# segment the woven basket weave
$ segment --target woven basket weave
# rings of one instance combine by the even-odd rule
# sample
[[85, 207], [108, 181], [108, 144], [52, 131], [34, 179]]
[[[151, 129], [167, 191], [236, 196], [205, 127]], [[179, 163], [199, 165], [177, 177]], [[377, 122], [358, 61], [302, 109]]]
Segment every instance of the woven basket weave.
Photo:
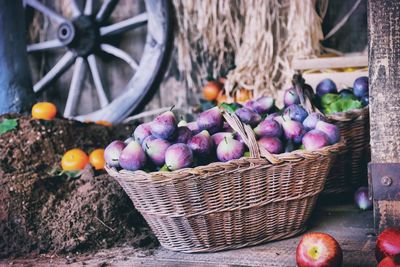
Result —
[[329, 115], [326, 116], [330, 122], [335, 124], [339, 127], [341, 135], [346, 140], [346, 145], [343, 150], [339, 153], [328, 176], [322, 195], [338, 194], [353, 191], [359, 186], [367, 183], [367, 165], [370, 160], [369, 131], [369, 111], [368, 106], [361, 109], [353, 110], [346, 112]]
[[107, 172], [119, 182], [155, 233], [162, 246], [171, 250], [186, 252], [200, 252], [215, 251], [238, 248], [293, 236], [303, 231], [314, 207], [318, 194], [322, 191], [324, 183], [332, 162], [342, 145], [336, 144], [313, 152], [299, 151], [277, 155], [272, 155], [258, 146], [253, 131], [249, 126], [241, 124], [236, 115], [224, 113], [224, 117], [234, 130], [239, 133], [249, 148], [251, 157], [238, 159], [223, 163], [219, 162], [194, 168], [188, 168], [170, 172], [158, 172], [148, 173], [141, 171], [132, 172], [124, 170], [118, 171], [114, 168], [106, 167]]

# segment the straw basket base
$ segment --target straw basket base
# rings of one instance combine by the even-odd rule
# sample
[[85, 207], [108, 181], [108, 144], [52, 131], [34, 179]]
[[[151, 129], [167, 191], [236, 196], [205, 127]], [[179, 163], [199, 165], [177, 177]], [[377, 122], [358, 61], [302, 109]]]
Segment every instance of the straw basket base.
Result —
[[201, 252], [212, 252], [224, 250], [241, 248], [271, 241], [285, 239], [299, 234], [305, 230], [305, 224], [310, 216], [316, 201], [317, 195], [309, 197], [269, 204], [259, 207], [191, 216], [171, 217], [149, 215], [142, 211], [144, 217], [158, 238], [162, 246], [170, 250], [188, 253]]

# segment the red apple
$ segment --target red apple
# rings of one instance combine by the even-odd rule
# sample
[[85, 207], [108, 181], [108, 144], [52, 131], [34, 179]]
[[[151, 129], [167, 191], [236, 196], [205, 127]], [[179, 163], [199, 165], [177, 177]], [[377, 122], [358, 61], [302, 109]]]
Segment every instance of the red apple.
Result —
[[342, 266], [343, 256], [342, 250], [340, 246], [336, 240], [331, 236], [327, 234], [323, 233], [316, 233], [309, 233], [304, 235], [297, 247], [296, 254], [296, 262], [299, 267], [331, 267]]
[[396, 263], [393, 259], [389, 257], [385, 257], [382, 261], [380, 261], [377, 267], [400, 267], [400, 263]]
[[398, 262], [399, 260], [400, 262], [400, 227], [390, 227], [386, 229], [378, 236], [377, 240], [375, 253], [376, 255], [376, 259], [377, 259], [379, 263], [383, 258], [389, 256], [387, 257], [396, 258]]

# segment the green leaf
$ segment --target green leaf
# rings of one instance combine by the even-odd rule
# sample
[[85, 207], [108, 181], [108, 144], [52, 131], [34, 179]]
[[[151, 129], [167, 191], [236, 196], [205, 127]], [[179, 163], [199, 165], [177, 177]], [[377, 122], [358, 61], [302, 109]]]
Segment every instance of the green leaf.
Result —
[[330, 113], [335, 113], [342, 112], [342, 101], [339, 100], [339, 101], [334, 102], [329, 105], [330, 111]]
[[17, 124], [17, 119], [4, 119], [0, 124], [0, 135], [5, 133], [11, 131], [17, 127], [18, 123]]
[[323, 107], [329, 106], [332, 103], [340, 99], [340, 95], [336, 94], [333, 94], [329, 93], [324, 95], [323, 95], [321, 99], [321, 103]]
[[248, 151], [244, 152], [243, 158], [244, 157], [250, 157], [251, 156], [249, 151]]
[[165, 163], [160, 169], [159, 171], [170, 172], [169, 168], [168, 167]]
[[354, 109], [358, 109], [362, 107], [362, 103], [360, 101], [356, 100], [347, 99], [343, 99], [342, 104], [342, 112], [345, 112]]
[[220, 104], [220, 108], [221, 107], [229, 113], [236, 113], [234, 112], [238, 109], [238, 105], [237, 107], [236, 105], [223, 102], [223, 103]]

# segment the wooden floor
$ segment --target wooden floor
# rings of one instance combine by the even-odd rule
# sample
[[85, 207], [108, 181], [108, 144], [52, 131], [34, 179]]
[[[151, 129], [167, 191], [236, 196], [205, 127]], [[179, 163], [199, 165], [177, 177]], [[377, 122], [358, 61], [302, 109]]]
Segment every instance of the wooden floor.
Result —
[[[136, 250], [128, 247], [116, 248], [100, 251], [93, 255], [81, 255], [74, 257], [43, 256], [36, 259], [20, 259], [9, 261], [0, 261], [1, 266], [12, 264], [14, 266], [26, 265], [45, 266], [59, 266], [68, 264], [70, 266], [155, 266], [166, 267], [181, 266], [185, 267], [204, 266], [296, 266], [295, 259], [295, 250], [300, 237], [289, 239], [253, 247], [215, 253], [188, 254], [172, 252], [162, 248], [158, 248], [153, 251]], [[317, 205], [322, 207], [315, 212], [310, 224], [309, 231], [319, 231], [329, 233], [337, 239], [343, 249], [344, 259], [344, 266], [377, 266], [374, 255], [375, 237], [373, 230], [373, 222], [372, 211], [361, 212], [348, 203], [341, 205]]]

